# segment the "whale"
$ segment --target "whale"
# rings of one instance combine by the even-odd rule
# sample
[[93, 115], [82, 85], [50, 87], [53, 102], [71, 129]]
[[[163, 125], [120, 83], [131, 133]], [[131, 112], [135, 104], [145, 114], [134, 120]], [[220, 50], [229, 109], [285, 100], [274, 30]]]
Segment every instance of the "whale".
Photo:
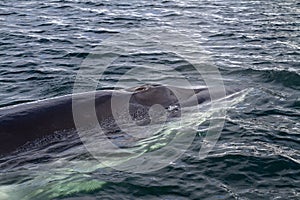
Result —
[[[129, 111], [132, 120], [136, 120], [138, 125], [144, 125], [149, 123], [149, 109], [154, 105], [159, 105], [167, 111], [169, 118], [180, 116], [180, 106], [188, 107], [207, 102], [211, 100], [211, 94], [207, 87], [189, 88], [183, 88], [172, 86], [167, 86], [155, 84], [146, 84], [135, 87], [121, 90], [98, 90], [98, 91], [67, 95], [44, 100], [40, 100], [28, 103], [6, 107], [0, 109], [0, 155], [5, 155], [15, 151], [27, 144], [56, 133], [60, 131], [72, 130], [78, 128], [74, 121], [74, 108], [81, 108], [79, 114], [83, 122], [80, 126], [89, 126], [96, 122], [87, 112], [85, 108], [93, 104], [99, 125], [111, 118], [112, 122], [114, 118], [112, 108], [112, 96], [117, 105], [122, 106], [122, 99], [128, 99]], [[236, 90], [226, 89], [225, 95], [233, 94]], [[107, 132], [113, 132], [115, 129], [106, 128]], [[221, 92], [214, 90], [216, 94]]]

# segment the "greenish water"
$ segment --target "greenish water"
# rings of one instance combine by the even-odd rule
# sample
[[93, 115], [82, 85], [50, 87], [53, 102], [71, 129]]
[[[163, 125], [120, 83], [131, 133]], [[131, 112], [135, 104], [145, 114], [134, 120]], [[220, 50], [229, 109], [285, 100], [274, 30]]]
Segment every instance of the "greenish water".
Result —
[[[190, 51], [199, 48], [195, 55], [209, 57], [209, 61], [203, 60], [204, 64], [213, 63], [220, 70], [225, 86], [243, 88], [243, 97], [228, 107], [224, 125], [219, 140], [205, 159], [198, 158], [212, 115], [191, 115], [186, 117], [182, 127], [197, 124], [197, 132], [189, 147], [179, 158], [160, 170], [143, 174], [120, 171], [104, 166], [87, 154], [79, 138], [66, 133], [57, 135], [40, 146], [33, 146], [27, 151], [0, 158], [0, 199], [180, 199], [300, 199], [300, 140], [299, 136], [300, 124], [300, 91], [299, 44], [300, 38], [299, 25], [300, 21], [299, 14], [300, 4], [294, 0], [256, 1], [235, 1], [231, 0], [219, 1], [100, 1], [5, 1], [0, 2], [0, 108], [68, 94], [72, 93], [75, 79], [78, 71], [92, 52], [110, 38], [133, 30], [159, 28], [179, 33], [195, 42], [189, 46]], [[90, 83], [97, 83], [97, 89], [111, 89], [129, 69], [143, 69], [131, 72], [120, 84], [120, 88], [147, 82], [165, 83], [179, 79], [178, 73], [194, 85], [206, 85], [202, 78], [185, 58], [180, 56], [173, 51], [156, 48], [153, 53], [141, 51], [130, 55], [122, 55], [108, 68], [99, 81], [94, 75], [102, 72], [102, 66], [86, 70], [90, 76], [85, 78], [81, 89], [90, 90]], [[142, 150], [153, 151], [164, 146], [173, 128], [179, 126], [174, 122], [169, 122], [165, 132], [149, 140], [140, 141], [139, 146]], [[119, 41], [111, 40], [112, 46], [118, 47]]]

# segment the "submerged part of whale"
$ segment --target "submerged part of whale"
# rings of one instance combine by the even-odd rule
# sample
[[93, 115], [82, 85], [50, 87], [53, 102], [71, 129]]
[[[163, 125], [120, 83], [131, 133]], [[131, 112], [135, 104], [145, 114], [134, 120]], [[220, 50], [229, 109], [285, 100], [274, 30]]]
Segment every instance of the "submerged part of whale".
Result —
[[[13, 151], [27, 143], [50, 135], [58, 131], [76, 129], [72, 109], [75, 106], [83, 109], [92, 102], [94, 102], [97, 119], [100, 124], [108, 119], [113, 119], [111, 100], [113, 96], [117, 101], [130, 96], [129, 107], [130, 114], [133, 120], [140, 121], [149, 117], [148, 112], [150, 107], [154, 105], [159, 104], [169, 112], [168, 117], [180, 116], [180, 110], [168, 109], [173, 106], [177, 106], [180, 100], [180, 106], [192, 106], [198, 103], [202, 103], [210, 100], [211, 95], [207, 88], [185, 89], [187, 88], [168, 87], [160, 85], [145, 85], [129, 89], [122, 91], [108, 91], [101, 90], [89, 95], [85, 93], [73, 95], [69, 95], [46, 100], [23, 104], [0, 109], [0, 155], [6, 154]], [[82, 118], [88, 124], [91, 120], [89, 115], [83, 115]], [[236, 91], [234, 90], [226, 90], [227, 95]], [[77, 100], [74, 105], [74, 98]], [[147, 124], [147, 119], [143, 121]], [[179, 100], [179, 96], [183, 98]]]

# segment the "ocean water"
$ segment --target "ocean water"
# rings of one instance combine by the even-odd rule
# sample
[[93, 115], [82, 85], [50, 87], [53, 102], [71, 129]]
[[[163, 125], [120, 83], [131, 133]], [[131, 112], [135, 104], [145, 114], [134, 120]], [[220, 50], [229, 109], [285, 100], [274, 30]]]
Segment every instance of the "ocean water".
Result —
[[[140, 152], [155, 151], [168, 145], [168, 139], [177, 127], [195, 126], [197, 131], [186, 149], [177, 148], [181, 153], [177, 159], [166, 161], [167, 165], [157, 170], [145, 173], [135, 173], [108, 167], [118, 165], [115, 160], [108, 160], [104, 165], [88, 155], [78, 137], [65, 132], [46, 139], [41, 145], [33, 145], [23, 152], [19, 152], [0, 158], [0, 199], [194, 199], [300, 199], [300, 62], [300, 3], [294, 0], [257, 1], [253, 0], [242, 1], [226, 0], [148, 1], [144, 0], [120, 1], [86, 1], [76, 0], [16, 1], [2, 0], [0, 4], [0, 108], [69, 94], [84, 91], [127, 88], [145, 83], [155, 83], [179, 85], [186, 83], [196, 86], [223, 82], [226, 87], [237, 87], [242, 90], [240, 95], [229, 100], [224, 100], [227, 112], [223, 117], [224, 123], [214, 146], [204, 158], [198, 157], [209, 128], [209, 122], [218, 118], [203, 108], [203, 113], [194, 110], [183, 119], [184, 123], [179, 125], [175, 122], [168, 123], [165, 129], [148, 140], [139, 141], [138, 146]], [[217, 69], [218, 75], [211, 77], [212, 69]], [[106, 54], [115, 55], [112, 60], [107, 59]], [[174, 135], [182, 133], [185, 137], [186, 131], [178, 131]], [[151, 131], [156, 130], [154, 126], [146, 129]], [[129, 146], [129, 150], [135, 150], [135, 146]], [[218, 109], [212, 113], [221, 113]]]

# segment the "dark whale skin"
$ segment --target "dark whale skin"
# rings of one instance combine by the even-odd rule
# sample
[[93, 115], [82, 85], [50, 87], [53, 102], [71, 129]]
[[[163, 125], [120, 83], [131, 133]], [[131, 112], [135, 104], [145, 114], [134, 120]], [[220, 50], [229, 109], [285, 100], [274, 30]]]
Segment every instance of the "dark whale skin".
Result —
[[[117, 98], [121, 99], [127, 95], [131, 95], [130, 104], [130, 113], [134, 119], [136, 109], [141, 108], [149, 109], [153, 104], [159, 104], [166, 108], [170, 106], [178, 104], [178, 100], [172, 91], [167, 87], [159, 85], [146, 85], [123, 91], [115, 91], [103, 90], [93, 93], [93, 95], [86, 93], [72, 95], [68, 95], [60, 97], [12, 106], [0, 109], [0, 155], [4, 155], [14, 151], [26, 144], [41, 138], [51, 135], [58, 131], [75, 129], [72, 106], [72, 98], [76, 98], [77, 102], [75, 106], [81, 108], [84, 114], [85, 106], [90, 105], [92, 101], [94, 101], [97, 118], [99, 123], [108, 118], [113, 118], [111, 108], [111, 101], [112, 93], [117, 94]], [[200, 104], [205, 102], [210, 101], [210, 94], [207, 88], [187, 89], [172, 87], [172, 88], [186, 96], [182, 105], [185, 106], [192, 106], [196, 103]], [[187, 92], [192, 92], [198, 101], [191, 101], [190, 94]], [[87, 123], [94, 120], [84, 116], [82, 120]], [[236, 89], [232, 90], [229, 89], [225, 91], [227, 95], [236, 92]], [[219, 93], [217, 89], [215, 93]]]

